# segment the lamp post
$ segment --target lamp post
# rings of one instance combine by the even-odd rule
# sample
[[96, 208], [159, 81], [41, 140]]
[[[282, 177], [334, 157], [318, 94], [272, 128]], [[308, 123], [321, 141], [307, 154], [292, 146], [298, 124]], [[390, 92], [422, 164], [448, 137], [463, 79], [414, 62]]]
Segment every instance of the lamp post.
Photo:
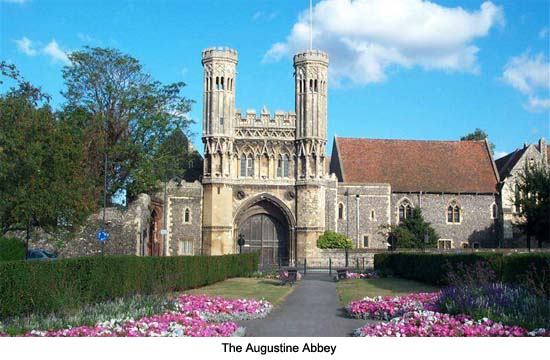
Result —
[[245, 238], [243, 234], [241, 232], [238, 237], [239, 253], [242, 254], [242, 247], [244, 246], [245, 242]]

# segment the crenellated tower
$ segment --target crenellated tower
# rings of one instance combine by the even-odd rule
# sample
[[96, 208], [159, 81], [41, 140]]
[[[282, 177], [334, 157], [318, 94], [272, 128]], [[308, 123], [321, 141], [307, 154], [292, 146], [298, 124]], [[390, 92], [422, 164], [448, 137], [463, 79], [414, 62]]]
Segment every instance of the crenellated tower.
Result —
[[296, 234], [296, 254], [298, 259], [316, 257], [316, 241], [325, 229], [326, 191], [325, 159], [327, 136], [327, 80], [329, 59], [326, 53], [319, 51], [306, 51], [294, 55], [295, 85], [296, 137], [295, 143], [296, 149], [296, 215], [297, 219]]
[[203, 142], [205, 146], [204, 176], [208, 178], [226, 178], [230, 172], [230, 157], [232, 145], [233, 127], [233, 121], [235, 110], [235, 82], [237, 59], [237, 53], [234, 49], [222, 48], [210, 48], [203, 51], [202, 56], [202, 63], [204, 71], [203, 88]]
[[203, 176], [203, 237], [202, 254], [217, 255], [232, 253], [236, 250], [232, 235], [233, 217], [232, 211], [228, 211], [228, 206], [232, 203], [233, 191], [231, 184], [231, 169], [234, 138], [235, 98], [235, 83], [237, 59], [237, 53], [234, 49], [222, 48], [208, 48], [202, 52], [202, 63], [204, 71], [203, 114], [204, 169]]
[[325, 173], [325, 150], [327, 139], [327, 80], [329, 59], [326, 53], [319, 51], [306, 51], [294, 55], [295, 85], [295, 109], [297, 118], [296, 125], [296, 151], [298, 163], [297, 174], [297, 179], [318, 179], [323, 177]]

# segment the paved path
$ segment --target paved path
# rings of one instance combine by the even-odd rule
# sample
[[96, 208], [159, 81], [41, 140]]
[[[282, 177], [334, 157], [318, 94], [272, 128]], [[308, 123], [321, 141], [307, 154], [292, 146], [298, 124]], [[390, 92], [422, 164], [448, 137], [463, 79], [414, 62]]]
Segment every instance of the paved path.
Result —
[[302, 279], [300, 284], [288, 297], [268, 318], [245, 321], [240, 324], [246, 327], [246, 336], [263, 337], [270, 336], [293, 337], [336, 337], [349, 336], [357, 328], [367, 323], [367, 320], [351, 319], [346, 317], [344, 308], [340, 304], [336, 289], [336, 282], [328, 275], [308, 275]]

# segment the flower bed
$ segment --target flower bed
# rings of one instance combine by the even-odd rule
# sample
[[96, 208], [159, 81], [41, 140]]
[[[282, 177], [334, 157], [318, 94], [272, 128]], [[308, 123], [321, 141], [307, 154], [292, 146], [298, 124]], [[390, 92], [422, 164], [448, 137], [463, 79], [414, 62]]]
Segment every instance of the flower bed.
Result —
[[409, 336], [422, 337], [496, 337], [539, 336], [550, 336], [550, 332], [544, 330], [540, 330], [531, 332], [518, 326], [507, 326], [497, 322], [494, 322], [486, 318], [476, 321], [470, 317], [463, 315], [453, 316], [436, 312], [424, 310], [408, 312], [387, 322], [368, 324], [363, 327], [356, 330], [354, 335], [359, 336], [386, 336], [405, 337]]
[[[165, 313], [148, 317], [144, 317], [138, 320], [130, 318], [113, 319], [109, 321], [98, 323], [94, 326], [82, 326], [59, 330], [35, 330], [28, 332], [23, 336], [72, 337], [101, 337], [172, 336], [208, 337], [229, 336], [244, 336], [244, 329], [238, 326], [234, 321], [247, 319], [260, 318], [267, 316], [272, 311], [272, 305], [265, 301], [239, 299], [235, 301], [217, 297], [183, 295], [166, 303]], [[1, 332], [0, 336], [7, 336]]]
[[440, 294], [439, 291], [435, 293], [426, 293], [410, 294], [406, 296], [399, 297], [381, 296], [373, 298], [367, 297], [361, 300], [350, 302], [346, 308], [347, 312], [351, 317], [378, 320], [389, 320], [410, 311], [421, 310], [436, 310], [434, 305]]
[[438, 312], [436, 304], [441, 294], [440, 292], [432, 293], [411, 294], [403, 297], [384, 297], [368, 298], [351, 302], [346, 308], [350, 316], [364, 319], [383, 320], [391, 320], [388, 322], [370, 323], [354, 331], [354, 336], [398, 336], [436, 337], [459, 336], [469, 337], [502, 336], [550, 336], [550, 330], [542, 329], [531, 331], [521, 327], [504, 325], [486, 318], [477, 321], [471, 317], [461, 314], [455, 316]]
[[364, 273], [362, 273], [346, 272], [346, 279], [365, 279], [380, 278], [380, 274], [376, 271], [368, 271]]

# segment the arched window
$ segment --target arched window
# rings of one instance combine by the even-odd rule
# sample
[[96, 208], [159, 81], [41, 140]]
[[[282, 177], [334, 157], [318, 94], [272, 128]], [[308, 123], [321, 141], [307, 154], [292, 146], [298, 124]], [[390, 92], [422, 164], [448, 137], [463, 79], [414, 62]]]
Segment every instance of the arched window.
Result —
[[314, 80], [310, 79], [309, 84], [309, 91], [312, 92], [313, 92], [313, 81]]
[[220, 86], [221, 90], [224, 90], [224, 77], [221, 77], [221, 83], [220, 81], [221, 88]]
[[409, 200], [405, 199], [400, 203], [399, 208], [399, 222], [401, 222], [407, 219], [408, 218], [412, 217], [413, 206], [411, 202]]
[[247, 159], [245, 155], [243, 154], [242, 153], [240, 160], [240, 176], [242, 177], [246, 177]]
[[340, 220], [344, 218], [344, 206], [341, 202], [338, 206], [338, 219], [340, 219]]
[[492, 219], [498, 219], [498, 207], [496, 203], [493, 203], [491, 206], [491, 213]]
[[281, 156], [282, 155], [279, 155], [277, 161], [277, 177], [282, 177], [283, 175], [283, 160]]
[[314, 91], [317, 92], [318, 92], [318, 80], [316, 80], [318, 79], [314, 80]]
[[190, 215], [191, 217], [190, 209], [188, 208], [186, 208], [184, 212], [184, 223], [186, 223], [186, 224], [190, 223]]
[[219, 90], [220, 88], [219, 77], [216, 77], [216, 90]]
[[459, 205], [454, 201], [452, 202], [451, 202], [447, 209], [447, 222], [450, 223], [454, 223], [456, 224], [461, 222], [461, 210]]
[[289, 177], [289, 157], [286, 153], [283, 157], [283, 176], [285, 177]]

